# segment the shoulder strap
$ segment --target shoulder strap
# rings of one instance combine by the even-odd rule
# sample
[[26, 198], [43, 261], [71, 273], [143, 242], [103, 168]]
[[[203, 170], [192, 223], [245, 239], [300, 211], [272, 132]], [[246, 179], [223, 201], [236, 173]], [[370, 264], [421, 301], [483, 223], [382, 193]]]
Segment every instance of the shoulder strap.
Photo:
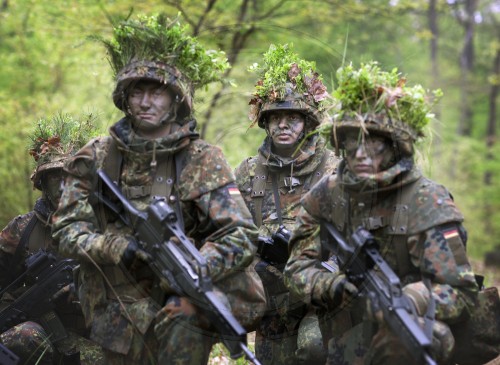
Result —
[[[117, 145], [113, 138], [107, 138], [106, 140], [108, 145], [106, 149], [106, 153], [103, 162], [102, 168], [111, 179], [113, 181], [118, 185], [120, 181], [121, 168], [123, 160], [123, 156], [119, 150]], [[108, 217], [107, 210], [100, 203], [98, 206], [92, 196], [89, 199], [94, 206], [94, 210], [98, 221], [100, 225], [100, 228], [103, 233], [106, 228]], [[95, 189], [100, 189], [100, 186], [95, 186]]]
[[[186, 148], [182, 149], [182, 150], [175, 154], [175, 162], [176, 180], [177, 184], [180, 180], [180, 176], [184, 167], [185, 167], [187, 162], [186, 157]], [[177, 213], [181, 229], [184, 230], [185, 228], [184, 223], [181, 206], [180, 205], [180, 199], [178, 195], [175, 202], [176, 204]]]
[[[153, 184], [151, 188], [151, 196], [161, 196], [166, 198], [168, 203], [171, 204], [170, 197], [172, 193], [174, 185], [180, 181], [180, 176], [187, 162], [186, 155], [186, 147], [159, 163], [158, 169], [156, 175], [155, 175]], [[175, 205], [174, 209], [176, 210], [180, 225], [184, 230], [184, 225], [181, 206], [180, 205], [180, 200], [176, 190], [174, 190], [175, 200], [174, 198]]]
[[119, 150], [117, 145], [113, 138], [109, 138], [109, 144], [107, 152], [105, 159], [103, 163], [103, 168], [106, 173], [111, 179], [117, 183], [119, 183], [121, 168], [123, 157]]
[[35, 213], [27, 225], [22, 234], [14, 254], [6, 276], [2, 282], [2, 289], [14, 280], [18, 274], [15, 269], [21, 258], [22, 253], [24, 248], [29, 240], [29, 238], [34, 229], [37, 224], [38, 219]]
[[271, 176], [273, 193], [274, 197], [274, 201], [279, 225], [282, 226], [283, 224], [282, 216], [280, 199], [280, 195], [277, 178], [276, 174], [272, 173]]
[[254, 201], [255, 217], [255, 223], [259, 228], [262, 224], [262, 206], [266, 188], [268, 175], [267, 167], [264, 165], [262, 156], [260, 154], [257, 159], [255, 171], [255, 175], [252, 180], [252, 188], [251, 197]]
[[394, 208], [394, 213], [392, 217], [392, 220], [387, 228], [390, 235], [393, 236], [392, 243], [394, 244], [399, 274], [401, 278], [402, 278], [411, 272], [412, 267], [407, 246], [409, 214], [409, 207], [411, 200], [413, 197], [416, 189], [418, 188], [420, 179], [418, 179], [412, 183], [400, 192], [398, 194], [398, 201]]

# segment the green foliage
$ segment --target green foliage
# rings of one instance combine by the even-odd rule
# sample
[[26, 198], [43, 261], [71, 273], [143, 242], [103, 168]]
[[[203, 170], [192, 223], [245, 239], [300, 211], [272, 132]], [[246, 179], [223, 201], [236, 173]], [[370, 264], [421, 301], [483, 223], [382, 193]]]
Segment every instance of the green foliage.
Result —
[[360, 69], [355, 69], [352, 64], [339, 68], [337, 74], [338, 85], [333, 94], [341, 104], [341, 112], [339, 116], [356, 114], [361, 115], [368, 113], [385, 113], [395, 120], [399, 120], [409, 125], [415, 131], [417, 135], [422, 136], [425, 128], [435, 115], [430, 113], [433, 106], [442, 95], [441, 89], [432, 91], [432, 99], [427, 91], [419, 84], [410, 87], [406, 85], [406, 79], [395, 67], [389, 72], [383, 71], [376, 60], [366, 63], [362, 63]]
[[150, 16], [140, 15], [135, 19], [127, 19], [114, 26], [113, 31], [114, 39], [106, 40], [97, 35], [93, 37], [101, 41], [107, 49], [109, 60], [115, 75], [128, 64], [136, 60], [146, 60], [163, 62], [177, 68], [192, 82], [195, 87], [201, 87], [215, 81], [221, 81], [221, 77], [224, 71], [230, 67], [223, 51], [207, 50], [194, 38], [190, 36], [188, 27], [181, 25], [178, 18], [171, 20], [163, 14]]
[[315, 63], [300, 58], [293, 50], [293, 44], [276, 45], [271, 44], [268, 51], [263, 54], [263, 66], [256, 63], [249, 67], [249, 71], [257, 72], [260, 79], [256, 82], [254, 97], [250, 102], [252, 106], [249, 117], [254, 123], [257, 122], [258, 115], [264, 103], [272, 103], [278, 100], [284, 100], [288, 98], [305, 101], [308, 106], [321, 112], [328, 108], [331, 98], [323, 84], [321, 75], [315, 69]]
[[[249, 67], [249, 71], [258, 73], [259, 80], [255, 87], [255, 95], [266, 101], [272, 101], [276, 99], [283, 99], [286, 91], [287, 83], [292, 82], [296, 87], [296, 91], [301, 94], [309, 92], [308, 85], [308, 79], [314, 75], [316, 67], [315, 62], [307, 61], [301, 58], [293, 50], [293, 44], [276, 45], [272, 44], [267, 52], [263, 53], [263, 65], [256, 63]], [[295, 66], [296, 72], [291, 75], [291, 69]], [[317, 77], [321, 80], [321, 76]]]
[[[307, 1], [257, 0], [245, 8], [247, 2], [231, 0], [136, 1], [68, 0], [29, 0], [25, 1], [5, 1], [0, 11], [0, 62], [0, 178], [3, 188], [0, 193], [0, 222], [4, 225], [16, 215], [30, 210], [35, 199], [30, 178], [30, 157], [26, 151], [26, 143], [34, 120], [62, 111], [75, 115], [84, 110], [94, 110], [102, 132], [123, 115], [113, 104], [110, 97], [115, 85], [105, 57], [105, 49], [95, 42], [86, 42], [88, 34], [99, 34], [108, 39], [113, 38], [108, 19], [124, 19], [129, 14], [150, 14], [161, 12], [174, 15], [182, 10], [182, 22], [189, 25], [189, 31], [210, 48], [225, 50], [231, 56], [232, 40], [243, 41], [245, 29], [257, 29], [246, 41], [244, 50], [232, 63], [231, 76], [240, 87], [224, 91], [217, 104], [211, 105], [211, 99], [219, 90], [216, 83], [196, 92], [195, 115], [201, 128], [205, 125], [205, 114], [211, 114], [213, 123], [207, 124], [206, 139], [222, 148], [232, 166], [236, 166], [245, 158], [256, 153], [263, 137], [262, 131], [248, 128], [248, 101], [255, 92], [255, 79], [249, 76], [247, 68], [254, 63], [263, 63], [262, 54], [268, 50], [270, 44], [293, 44], [297, 53], [315, 61], [318, 72], [324, 76], [325, 83], [332, 91], [336, 69], [352, 61], [358, 64], [376, 59], [385, 70], [396, 68], [416, 82], [434, 89], [441, 88], [446, 96], [435, 108], [441, 122], [429, 124], [435, 132], [432, 148], [433, 154], [441, 150], [429, 163], [433, 179], [443, 183], [451, 190], [459, 207], [466, 218], [465, 223], [470, 235], [468, 247], [471, 254], [478, 255], [494, 246], [500, 233], [500, 195], [497, 188], [500, 172], [498, 161], [485, 159], [486, 149], [476, 147], [484, 144], [489, 91], [492, 85], [485, 81], [498, 78], [491, 71], [498, 38], [497, 23], [488, 19], [499, 15], [488, 7], [492, 0], [478, 2], [478, 10], [483, 16], [474, 29], [476, 63], [466, 85], [474, 95], [473, 106], [474, 115], [472, 136], [458, 141], [455, 137], [461, 108], [459, 59], [463, 44], [464, 30], [448, 2], [438, 2], [439, 39], [437, 53], [437, 77], [433, 73], [430, 59], [428, 9], [429, 2], [424, 0], [381, 2], [377, 0], [343, 1]], [[493, 185], [485, 186], [482, 177], [486, 171], [492, 172]], [[493, 206], [493, 213], [488, 216], [487, 205]], [[493, 222], [491, 227], [486, 226], [486, 218]], [[500, 152], [495, 145], [494, 156], [499, 156]]]
[[39, 166], [51, 161], [61, 155], [66, 155], [75, 152], [85, 145], [90, 139], [98, 134], [96, 126], [96, 115], [91, 113], [76, 117], [69, 114], [58, 113], [50, 118], [42, 118], [38, 120], [30, 137], [29, 152]]

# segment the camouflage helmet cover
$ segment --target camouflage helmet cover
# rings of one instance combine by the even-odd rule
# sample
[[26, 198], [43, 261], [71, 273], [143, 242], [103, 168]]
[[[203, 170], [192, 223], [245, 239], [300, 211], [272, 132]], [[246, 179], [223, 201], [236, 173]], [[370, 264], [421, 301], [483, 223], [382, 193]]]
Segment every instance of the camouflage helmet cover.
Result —
[[251, 108], [249, 115], [252, 125], [257, 123], [260, 128], [265, 128], [266, 114], [278, 110], [289, 110], [298, 111], [305, 115], [308, 126], [313, 129], [319, 125], [323, 120], [331, 98], [324, 85], [320, 74], [315, 71], [315, 63], [300, 59], [298, 55], [292, 51], [293, 45], [271, 45], [269, 49], [264, 55], [264, 65], [253, 64], [248, 70], [259, 72], [260, 78], [256, 85], [256, 90], [250, 102]]
[[193, 90], [191, 82], [185, 78], [181, 72], [176, 68], [170, 65], [157, 61], [151, 61], [143, 60], [132, 62], [126, 66], [116, 75], [116, 86], [112, 96], [115, 105], [119, 109], [125, 112], [127, 107], [126, 98], [126, 93], [129, 86], [134, 82], [143, 79], [153, 80], [169, 86], [174, 93], [180, 104], [179, 115], [189, 115], [192, 109]]
[[418, 85], [411, 87], [406, 86], [406, 80], [395, 68], [390, 72], [382, 71], [376, 61], [361, 65], [360, 69], [354, 69], [352, 65], [341, 67], [337, 72], [338, 86], [334, 91], [334, 96], [341, 104], [340, 111], [333, 119], [333, 130], [331, 136], [331, 143], [337, 150], [341, 148], [345, 133], [349, 130], [358, 130], [366, 134], [372, 133], [383, 136], [393, 141], [396, 147], [405, 155], [412, 155], [414, 151], [413, 146], [416, 140], [425, 135], [424, 131], [433, 117], [430, 111], [433, 105], [442, 95], [441, 90], [433, 90], [434, 99], [432, 104], [427, 92], [422, 86]]
[[43, 118], [37, 121], [34, 131], [30, 137], [29, 152], [33, 158], [36, 165], [32, 174], [31, 179], [35, 188], [42, 190], [41, 178], [45, 172], [53, 170], [62, 169], [66, 159], [75, 153], [89, 140], [96, 135], [97, 130], [94, 124], [95, 120], [95, 116], [91, 113], [79, 119], [75, 118], [68, 114], [58, 114], [50, 118]]
[[174, 91], [177, 101], [182, 104], [178, 112], [188, 116], [192, 111], [194, 90], [215, 81], [222, 81], [223, 72], [230, 67], [223, 51], [207, 50], [194, 38], [188, 35], [188, 29], [180, 24], [177, 18], [172, 20], [162, 14], [150, 16], [140, 15], [135, 19], [126, 19], [113, 26], [113, 38], [108, 41], [98, 36], [94, 37], [102, 42], [107, 50], [108, 58], [116, 77], [116, 87], [113, 93], [114, 104], [121, 110], [126, 112], [127, 106], [127, 88], [135, 81], [146, 79], [157, 81], [170, 87]]

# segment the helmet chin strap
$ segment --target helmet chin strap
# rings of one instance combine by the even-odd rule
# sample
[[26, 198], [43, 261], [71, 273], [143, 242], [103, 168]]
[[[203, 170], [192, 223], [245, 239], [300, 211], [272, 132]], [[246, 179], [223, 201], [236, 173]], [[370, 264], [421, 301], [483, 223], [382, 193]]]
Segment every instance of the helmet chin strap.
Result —
[[164, 126], [165, 125], [176, 120], [177, 119], [177, 115], [178, 109], [180, 104], [178, 102], [178, 98], [177, 95], [175, 101], [172, 105], [169, 111], [166, 112], [164, 116], [160, 119], [160, 125]]
[[302, 141], [303, 138], [305, 138], [305, 133], [303, 129], [297, 139], [297, 143], [298, 142]]

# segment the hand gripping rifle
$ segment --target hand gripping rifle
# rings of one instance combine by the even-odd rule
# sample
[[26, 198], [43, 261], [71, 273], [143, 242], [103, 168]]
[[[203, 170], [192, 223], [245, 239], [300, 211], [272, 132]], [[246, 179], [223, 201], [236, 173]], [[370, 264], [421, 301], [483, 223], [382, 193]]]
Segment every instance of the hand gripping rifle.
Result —
[[246, 347], [247, 333], [230, 311], [215, 294], [205, 258], [199, 252], [189, 239], [185, 235], [180, 225], [176, 212], [167, 204], [163, 198], [153, 197], [152, 202], [145, 211], [139, 211], [131, 204], [121, 192], [119, 188], [106, 174], [103, 170], [98, 170], [98, 186], [105, 188], [106, 193], [100, 191], [96, 191], [97, 199], [113, 212], [118, 215], [125, 224], [133, 229], [142, 247], [151, 257], [149, 265], [157, 276], [167, 280], [169, 284], [179, 295], [186, 296], [207, 316], [218, 332], [222, 341], [230, 352], [231, 358], [235, 359], [244, 355], [247, 359], [256, 365], [260, 365], [255, 355]]
[[30, 320], [34, 320], [41, 324], [50, 336], [50, 340], [54, 343], [67, 337], [67, 333], [61, 321], [55, 312], [56, 305], [54, 296], [63, 288], [73, 282], [73, 269], [77, 266], [76, 261], [69, 259], [57, 259], [56, 256], [43, 250], [40, 250], [35, 253], [26, 259], [26, 268], [25, 272], [8, 286], [0, 292], [0, 296], [7, 292], [12, 288], [17, 286], [25, 278], [33, 281], [27, 290], [0, 312], [0, 331], [3, 332], [20, 323]]
[[[415, 318], [411, 313], [412, 309], [408, 299], [403, 293], [400, 280], [380, 254], [377, 243], [372, 234], [361, 226], [351, 235], [351, 244], [347, 243], [339, 231], [332, 224], [322, 221], [321, 226], [321, 243], [325, 249], [336, 255], [340, 268], [352, 283], [360, 283], [361, 293], [369, 297], [372, 313], [382, 311], [384, 320], [392, 332], [397, 335], [409, 352], [419, 359], [419, 363], [430, 365], [437, 365], [430, 354], [431, 340], [424, 332]], [[377, 265], [377, 272], [373, 269]]]
[[291, 232], [282, 224], [275, 233], [270, 236], [258, 236], [258, 253], [262, 259], [271, 264], [277, 266], [284, 266], [286, 263], [289, 255], [288, 252], [288, 245], [290, 238]]

